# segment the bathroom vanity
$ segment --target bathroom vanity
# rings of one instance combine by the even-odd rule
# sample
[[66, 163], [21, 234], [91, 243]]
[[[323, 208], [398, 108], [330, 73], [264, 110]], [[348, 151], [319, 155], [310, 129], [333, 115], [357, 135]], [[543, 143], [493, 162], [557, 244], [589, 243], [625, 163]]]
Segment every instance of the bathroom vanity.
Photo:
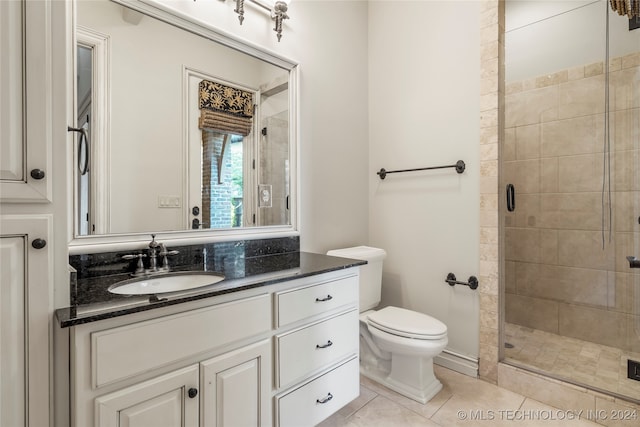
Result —
[[[359, 395], [358, 332], [358, 282], [360, 261], [307, 253], [289, 253], [255, 258], [269, 273], [252, 268], [255, 273], [184, 293], [158, 295], [159, 299], [133, 302], [125, 301], [97, 302], [58, 310], [58, 341], [69, 348], [69, 392], [70, 426], [147, 426], [151, 425], [202, 426], [292, 426], [315, 425]], [[276, 264], [280, 271], [265, 267]]]

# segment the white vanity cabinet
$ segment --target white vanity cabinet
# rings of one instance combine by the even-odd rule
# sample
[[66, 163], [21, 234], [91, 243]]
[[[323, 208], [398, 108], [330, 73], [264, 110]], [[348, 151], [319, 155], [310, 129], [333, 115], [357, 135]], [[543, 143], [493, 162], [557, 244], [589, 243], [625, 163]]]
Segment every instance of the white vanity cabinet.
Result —
[[202, 427], [247, 426], [294, 426], [315, 425], [359, 395], [358, 339], [358, 269], [350, 268], [236, 292], [196, 301], [69, 327], [71, 367], [70, 397], [72, 427], [99, 426], [197, 426]]
[[70, 333], [72, 373], [71, 391], [72, 425], [77, 426], [174, 426], [212, 426], [235, 425], [240, 420], [248, 426], [270, 425], [271, 346], [270, 341], [272, 319], [271, 296], [263, 291], [256, 295], [229, 294], [225, 296], [226, 301], [213, 305], [143, 320], [150, 313], [140, 313], [72, 327]]

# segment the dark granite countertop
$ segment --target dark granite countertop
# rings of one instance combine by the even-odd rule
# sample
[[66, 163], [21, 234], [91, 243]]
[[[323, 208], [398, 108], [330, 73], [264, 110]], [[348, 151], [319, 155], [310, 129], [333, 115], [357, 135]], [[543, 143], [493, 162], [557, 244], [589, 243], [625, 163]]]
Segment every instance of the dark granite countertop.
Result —
[[63, 328], [154, 309], [212, 297], [233, 292], [270, 285], [281, 282], [320, 274], [366, 264], [366, 261], [343, 258], [304, 252], [289, 252], [284, 253], [243, 258], [227, 257], [224, 261], [211, 266], [197, 264], [192, 266], [182, 265], [174, 271], [214, 271], [224, 275], [226, 279], [216, 284], [192, 290], [160, 294], [155, 299], [147, 296], [135, 296], [115, 295], [108, 292], [107, 288], [113, 284], [128, 278], [128, 273], [100, 275], [96, 273], [92, 274], [85, 274], [83, 279], [78, 279], [76, 297], [71, 306], [56, 310], [56, 315], [59, 325]]

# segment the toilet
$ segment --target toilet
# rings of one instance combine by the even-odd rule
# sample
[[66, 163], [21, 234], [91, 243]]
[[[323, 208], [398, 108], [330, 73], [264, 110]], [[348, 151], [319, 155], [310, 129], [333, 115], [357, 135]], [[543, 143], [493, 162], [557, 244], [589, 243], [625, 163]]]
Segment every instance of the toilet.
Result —
[[444, 350], [448, 342], [446, 325], [433, 317], [407, 309], [390, 306], [374, 311], [381, 299], [382, 264], [386, 254], [385, 250], [364, 246], [330, 250], [326, 255], [362, 260], [366, 260], [368, 264], [360, 267], [359, 293], [360, 297], [360, 368], [361, 374], [401, 394], [424, 404], [436, 395], [442, 388], [442, 384], [435, 376], [433, 370], [433, 358]]

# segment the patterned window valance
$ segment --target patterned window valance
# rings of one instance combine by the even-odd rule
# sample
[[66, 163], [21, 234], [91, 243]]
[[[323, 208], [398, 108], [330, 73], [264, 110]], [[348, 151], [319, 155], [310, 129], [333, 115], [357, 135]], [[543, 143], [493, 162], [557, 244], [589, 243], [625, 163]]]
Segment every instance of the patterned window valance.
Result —
[[250, 92], [230, 87], [223, 84], [206, 80], [202, 80], [199, 85], [199, 107], [201, 110], [201, 115], [199, 124], [201, 129], [211, 129], [238, 134], [245, 136], [249, 134], [251, 130], [254, 106], [253, 99], [253, 94]]

